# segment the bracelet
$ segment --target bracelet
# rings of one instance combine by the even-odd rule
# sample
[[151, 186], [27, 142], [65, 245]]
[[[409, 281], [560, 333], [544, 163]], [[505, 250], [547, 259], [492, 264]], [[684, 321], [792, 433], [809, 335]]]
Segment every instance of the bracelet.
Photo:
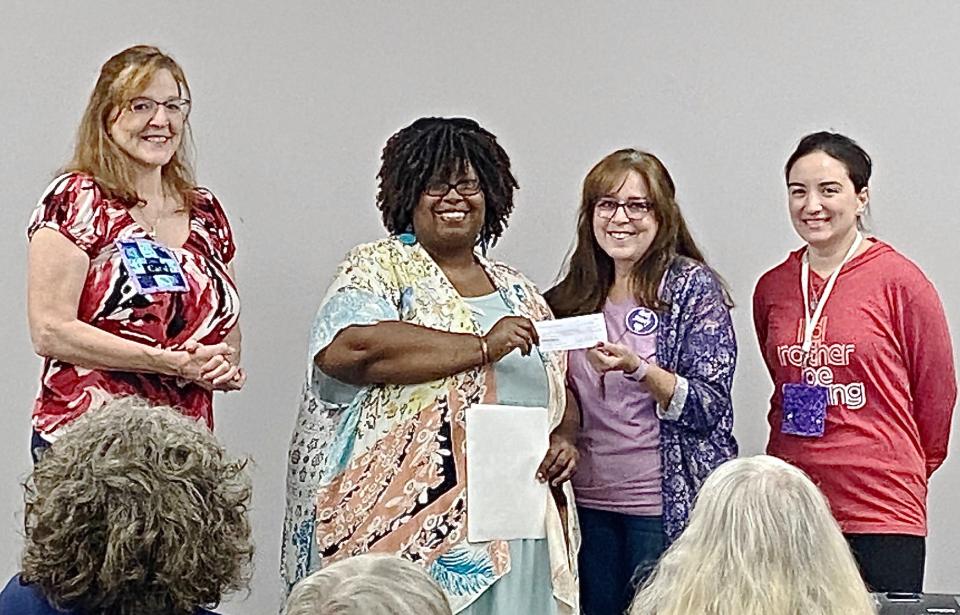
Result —
[[651, 363], [641, 358], [637, 369], [631, 372], [624, 372], [624, 376], [628, 379], [640, 382], [644, 380]]
[[489, 359], [489, 351], [487, 343], [484, 336], [478, 335], [477, 337], [480, 343], [482, 359], [481, 366], [486, 365], [490, 362]]

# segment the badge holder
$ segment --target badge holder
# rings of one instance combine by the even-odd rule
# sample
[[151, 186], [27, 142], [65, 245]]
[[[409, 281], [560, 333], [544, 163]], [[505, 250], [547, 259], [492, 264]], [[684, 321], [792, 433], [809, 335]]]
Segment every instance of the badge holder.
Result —
[[138, 293], [147, 294], [162, 292], [184, 292], [188, 290], [184, 273], [172, 250], [146, 238], [137, 238], [133, 239], [119, 239], [115, 242], [124, 266]]
[[805, 437], [823, 437], [825, 429], [828, 400], [828, 391], [826, 387], [799, 383], [785, 383], [782, 387], [782, 412], [781, 433]]

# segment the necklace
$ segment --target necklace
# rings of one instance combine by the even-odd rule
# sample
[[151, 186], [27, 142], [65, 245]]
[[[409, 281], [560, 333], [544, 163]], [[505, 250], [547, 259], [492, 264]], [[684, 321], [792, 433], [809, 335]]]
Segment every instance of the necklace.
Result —
[[155, 237], [157, 228], [163, 217], [163, 211], [166, 205], [167, 197], [165, 189], [162, 189], [161, 194], [160, 204], [152, 222], [147, 217], [146, 212], [147, 202], [140, 206], [140, 213], [144, 220], [143, 228], [151, 235]]

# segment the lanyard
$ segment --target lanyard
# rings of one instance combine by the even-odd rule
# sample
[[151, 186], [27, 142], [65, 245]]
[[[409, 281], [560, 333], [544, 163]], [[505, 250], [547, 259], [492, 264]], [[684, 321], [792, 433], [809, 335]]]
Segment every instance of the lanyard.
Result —
[[833, 272], [829, 278], [814, 312], [810, 315], [809, 298], [809, 264], [807, 252], [802, 256], [801, 277], [801, 290], [804, 302], [804, 336], [802, 350], [805, 357], [811, 348], [814, 330], [819, 321], [828, 298], [834, 286], [841, 269], [853, 256], [863, 241], [863, 236], [859, 230], [855, 239], [842, 261]]

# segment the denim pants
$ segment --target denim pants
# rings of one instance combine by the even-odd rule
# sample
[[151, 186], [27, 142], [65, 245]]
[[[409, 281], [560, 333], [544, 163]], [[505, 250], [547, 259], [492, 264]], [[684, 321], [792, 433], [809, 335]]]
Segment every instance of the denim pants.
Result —
[[634, 516], [621, 513], [578, 507], [578, 512], [582, 535], [582, 542], [579, 558], [579, 570], [582, 610], [583, 615], [622, 615], [632, 599], [638, 579], [635, 574], [650, 571], [664, 550], [666, 541], [661, 517]]

